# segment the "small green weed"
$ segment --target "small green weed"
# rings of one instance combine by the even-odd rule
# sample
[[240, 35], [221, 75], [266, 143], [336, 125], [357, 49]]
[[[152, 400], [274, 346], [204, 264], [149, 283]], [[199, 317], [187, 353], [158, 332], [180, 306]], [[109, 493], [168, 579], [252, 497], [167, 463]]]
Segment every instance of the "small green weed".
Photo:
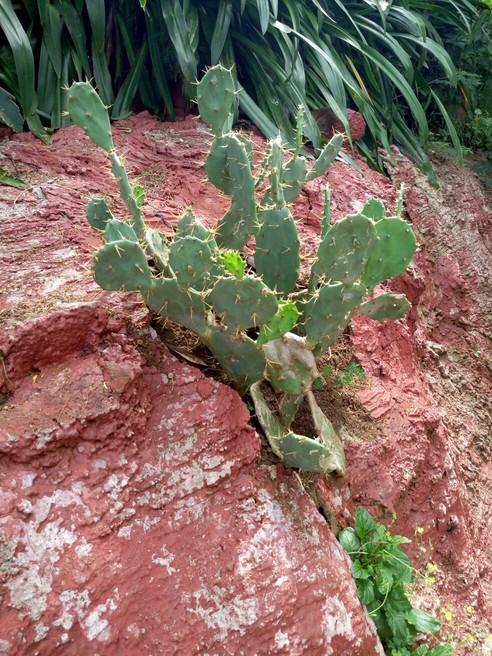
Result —
[[16, 177], [9, 174], [4, 168], [0, 167], [0, 185], [10, 186], [21, 189], [29, 189], [30, 185], [19, 178]]
[[472, 119], [467, 122], [465, 130], [467, 140], [473, 149], [479, 149], [487, 152], [492, 151], [492, 114], [487, 111], [483, 111], [480, 109], [476, 109]]
[[410, 560], [400, 545], [411, 542], [406, 537], [391, 534], [384, 525], [377, 523], [365, 509], [359, 507], [356, 512], [355, 527], [343, 529], [338, 536], [339, 541], [352, 560], [352, 573], [355, 580], [360, 601], [367, 609], [376, 626], [380, 638], [389, 656], [452, 656], [453, 648], [449, 645], [439, 645], [432, 647], [422, 645], [411, 651], [417, 634], [421, 632], [435, 634], [440, 628], [440, 622], [434, 617], [417, 608], [413, 607], [407, 595], [406, 587], [412, 582], [413, 570]]
[[344, 386], [349, 387], [353, 386], [358, 382], [364, 381], [366, 377], [363, 369], [361, 365], [355, 361], [351, 361], [342, 371], [339, 375], [335, 377], [334, 384], [337, 386]]
[[351, 361], [346, 367], [341, 370], [340, 374], [335, 375], [333, 367], [329, 365], [327, 365], [321, 368], [321, 376], [316, 379], [313, 384], [313, 389], [318, 390], [325, 389], [327, 380], [333, 380], [333, 384], [338, 387], [350, 387], [354, 386], [359, 382], [365, 381], [366, 375], [361, 365], [354, 361]]

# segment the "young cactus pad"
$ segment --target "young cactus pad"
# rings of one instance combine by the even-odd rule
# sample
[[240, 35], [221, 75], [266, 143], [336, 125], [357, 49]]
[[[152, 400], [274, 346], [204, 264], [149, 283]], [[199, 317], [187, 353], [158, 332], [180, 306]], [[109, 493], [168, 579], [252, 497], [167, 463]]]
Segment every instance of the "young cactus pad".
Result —
[[[214, 137], [204, 169], [214, 187], [231, 198], [230, 208], [212, 231], [201, 223], [190, 208], [185, 209], [171, 237], [145, 224], [142, 209], [145, 197], [141, 185], [132, 184], [114, 147], [106, 108], [88, 83], [76, 83], [70, 88], [68, 105], [71, 118], [108, 154], [121, 196], [129, 212], [128, 221], [114, 218], [104, 197], [92, 197], [87, 208], [87, 220], [105, 241], [93, 256], [93, 274], [101, 288], [117, 291], [139, 291], [148, 307], [157, 314], [196, 333], [242, 392], [250, 390], [259, 420], [275, 453], [286, 465], [323, 473], [346, 471], [342, 443], [313, 396], [312, 386], [320, 378], [315, 359], [339, 337], [357, 311], [376, 320], [400, 319], [411, 306], [403, 295], [386, 293], [373, 298], [374, 285], [406, 270], [416, 248], [415, 237], [409, 224], [399, 217], [387, 218], [382, 202], [372, 198], [359, 213], [331, 224], [329, 188], [326, 192], [320, 241], [307, 289], [299, 289], [300, 253], [297, 228], [290, 205], [307, 181], [325, 173], [342, 147], [343, 135], [334, 135], [312, 165], [300, 154], [300, 146], [287, 158], [279, 138], [267, 143], [260, 171], [255, 176], [252, 143], [247, 137], [230, 132], [237, 98], [232, 72], [218, 65], [208, 70], [197, 86], [197, 99], [202, 118], [211, 126]], [[309, 437], [297, 434], [290, 428], [303, 401], [311, 413], [316, 435]], [[268, 384], [277, 398], [278, 410], [272, 408], [263, 391]], [[254, 262], [239, 250], [254, 243]], [[302, 113], [298, 114], [297, 135], [302, 134]], [[259, 186], [267, 187], [258, 198]]]

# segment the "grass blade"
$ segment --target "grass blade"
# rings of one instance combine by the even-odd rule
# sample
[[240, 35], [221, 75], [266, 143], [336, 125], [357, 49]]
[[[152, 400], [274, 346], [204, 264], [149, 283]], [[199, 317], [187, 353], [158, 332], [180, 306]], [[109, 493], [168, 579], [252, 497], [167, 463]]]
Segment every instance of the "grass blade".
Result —
[[214, 65], [218, 63], [221, 56], [224, 45], [228, 35], [233, 12], [233, 8], [231, 0], [220, 0], [217, 16], [211, 42], [211, 64]]
[[24, 121], [19, 108], [15, 101], [13, 96], [4, 89], [0, 87], [0, 122], [6, 125], [16, 132], [22, 131]]

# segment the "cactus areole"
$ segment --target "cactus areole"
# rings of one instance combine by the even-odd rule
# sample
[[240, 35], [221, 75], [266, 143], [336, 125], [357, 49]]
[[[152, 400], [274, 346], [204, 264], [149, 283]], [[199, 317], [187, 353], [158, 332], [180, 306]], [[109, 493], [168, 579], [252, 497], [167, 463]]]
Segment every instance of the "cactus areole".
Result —
[[[386, 294], [373, 298], [374, 286], [405, 271], [416, 249], [415, 236], [409, 224], [399, 217], [387, 217], [384, 206], [374, 198], [357, 214], [330, 224], [330, 195], [327, 189], [319, 246], [307, 289], [297, 288], [300, 267], [299, 238], [290, 206], [307, 181], [324, 174], [342, 147], [343, 135], [335, 135], [311, 166], [298, 150], [287, 159], [279, 139], [268, 142], [258, 175], [254, 175], [251, 141], [230, 131], [237, 97], [231, 72], [219, 65], [208, 70], [198, 84], [197, 101], [201, 116], [215, 134], [205, 166], [209, 180], [218, 190], [231, 198], [231, 205], [214, 230], [207, 229], [188, 208], [183, 214], [171, 238], [146, 226], [142, 214], [142, 189], [132, 185], [113, 145], [107, 110], [89, 83], [74, 83], [67, 93], [70, 117], [108, 154], [121, 196], [129, 212], [129, 221], [114, 218], [104, 199], [94, 196], [87, 206], [87, 217], [92, 227], [101, 233], [104, 243], [93, 257], [93, 276], [104, 290], [140, 291], [149, 309], [197, 333], [241, 391], [250, 391], [259, 420], [273, 450], [286, 466], [324, 473], [345, 473], [345, 459], [342, 445], [331, 423], [318, 406], [311, 387], [319, 375], [316, 360], [342, 333], [357, 311], [377, 320], [402, 318], [411, 306], [403, 295]], [[317, 434], [309, 437], [297, 434], [290, 429], [302, 400], [306, 398]], [[240, 250], [253, 237], [256, 243], [253, 271], [248, 271]], [[277, 396], [278, 408], [272, 408], [264, 394], [264, 384], [269, 384]], [[266, 180], [268, 186], [259, 199], [258, 186]]]

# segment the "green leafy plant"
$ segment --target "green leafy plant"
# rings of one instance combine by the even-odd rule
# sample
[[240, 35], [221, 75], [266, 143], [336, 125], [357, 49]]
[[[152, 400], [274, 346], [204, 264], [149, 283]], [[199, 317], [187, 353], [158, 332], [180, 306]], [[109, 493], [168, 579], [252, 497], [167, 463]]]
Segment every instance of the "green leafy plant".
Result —
[[319, 128], [309, 110], [327, 105], [348, 133], [347, 107], [359, 110], [367, 121], [367, 136], [360, 145], [373, 164], [380, 165], [377, 145], [399, 144], [430, 172], [425, 150], [428, 116], [434, 110], [442, 128], [458, 143], [442, 96], [458, 82], [454, 63], [463, 50], [457, 53], [450, 33], [471, 34], [479, 13], [468, 0], [396, 0], [389, 2], [358, 0], [349, 3], [333, 0], [298, 2], [291, 0], [153, 0], [138, 2], [134, 0], [3, 0], [0, 5], [0, 119], [19, 130], [25, 122], [39, 137], [48, 138], [44, 127], [57, 128], [66, 124], [63, 88], [75, 80], [93, 79], [104, 102], [111, 107], [112, 118], [126, 117], [134, 105], [173, 117], [176, 77], [185, 81], [184, 94], [193, 95], [192, 84], [203, 67], [220, 63], [234, 69], [238, 84], [240, 109], [271, 139], [280, 129], [285, 141], [292, 141], [292, 125], [299, 103], [305, 107], [305, 135], [317, 148], [320, 144]]
[[[490, 74], [490, 62], [492, 58], [492, 6], [486, 3], [475, 2], [477, 10], [475, 19], [467, 25], [458, 22], [450, 26], [448, 33], [443, 36], [444, 45], [451, 56], [456, 67], [457, 85], [453, 87], [440, 77], [437, 68], [431, 63], [429, 73], [435, 77], [436, 88], [449, 113], [452, 123], [465, 146], [473, 149], [490, 150], [488, 146], [491, 142], [492, 90], [492, 82]], [[441, 116], [431, 110], [428, 116], [431, 128], [441, 135], [441, 139], [449, 143], [450, 131], [443, 128]]]
[[3, 167], [0, 167], [0, 185], [11, 186], [20, 189], [29, 189], [30, 185], [21, 179], [15, 176], [10, 175]]
[[[249, 389], [259, 420], [275, 453], [288, 465], [322, 473], [346, 471], [343, 448], [329, 420], [318, 407], [311, 386], [319, 376], [315, 360], [340, 336], [356, 311], [379, 320], [402, 318], [411, 306], [404, 295], [386, 294], [364, 301], [378, 283], [406, 270], [417, 245], [410, 225], [399, 217], [387, 218], [382, 203], [372, 198], [360, 213], [330, 224], [329, 193], [326, 197], [319, 247], [306, 288], [298, 288], [300, 265], [299, 238], [290, 206], [306, 182], [324, 174], [339, 152], [344, 137], [335, 135], [311, 166], [297, 147], [287, 160], [279, 138], [268, 142], [258, 174], [254, 175], [251, 140], [230, 131], [237, 94], [231, 71], [220, 66], [210, 68], [197, 86], [197, 100], [201, 117], [209, 124], [215, 137], [204, 167], [210, 182], [232, 202], [214, 230], [207, 229], [188, 208], [182, 215], [171, 238], [145, 225], [135, 186], [131, 185], [113, 144], [108, 114], [100, 98], [88, 83], [76, 83], [68, 90], [68, 109], [72, 119], [108, 154], [121, 196], [131, 214], [129, 222], [114, 218], [104, 198], [92, 198], [86, 211], [90, 225], [102, 233], [104, 244], [93, 257], [93, 273], [98, 285], [107, 290], [140, 291], [149, 309], [195, 332], [242, 391]], [[314, 439], [294, 433], [290, 427], [304, 398], [308, 401], [317, 435]], [[248, 269], [240, 251], [251, 239], [255, 238], [254, 269]], [[278, 397], [278, 408], [272, 409], [263, 392], [262, 382], [268, 382]], [[260, 193], [261, 183], [266, 182], [266, 188]]]
[[349, 387], [354, 385], [358, 382], [361, 382], [365, 380], [365, 374], [363, 369], [360, 364], [352, 360], [341, 372], [338, 376], [336, 376], [334, 381], [335, 385]]
[[476, 109], [471, 119], [467, 123], [465, 127], [465, 133], [466, 141], [472, 148], [482, 150], [488, 153], [492, 153], [492, 113]]
[[378, 633], [389, 656], [452, 656], [452, 647], [448, 645], [440, 645], [433, 647], [422, 645], [411, 651], [418, 633], [435, 634], [440, 628], [440, 623], [437, 619], [412, 605], [407, 592], [407, 587], [413, 580], [413, 569], [407, 554], [401, 549], [401, 545], [411, 543], [408, 539], [402, 536], [391, 534], [384, 525], [375, 521], [368, 511], [360, 507], [356, 511], [354, 528], [344, 528], [338, 535], [339, 541], [352, 560], [352, 574], [355, 580], [360, 601], [367, 609], [376, 626]]

